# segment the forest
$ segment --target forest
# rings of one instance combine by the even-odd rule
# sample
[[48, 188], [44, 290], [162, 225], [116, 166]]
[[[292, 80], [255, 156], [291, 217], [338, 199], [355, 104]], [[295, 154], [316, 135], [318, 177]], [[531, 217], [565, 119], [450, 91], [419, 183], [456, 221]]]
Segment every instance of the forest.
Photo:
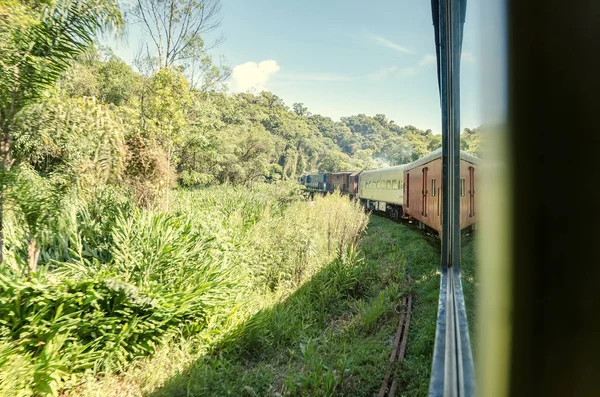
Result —
[[[356, 114], [336, 120], [310, 112], [301, 102], [289, 106], [274, 93], [229, 93], [227, 85], [230, 69], [211, 56], [219, 47], [202, 39], [219, 26], [220, 2], [185, 0], [1, 0], [0, 13], [0, 392], [3, 396], [77, 394], [93, 391], [100, 379], [125, 379], [139, 359], [158, 360], [187, 345], [179, 366], [211, 351], [232, 336], [237, 326], [272, 303], [280, 302], [326, 266], [335, 273], [330, 300], [360, 296], [361, 275], [353, 272], [358, 241], [369, 220], [357, 204], [335, 195], [308, 204], [295, 180], [301, 173], [367, 169], [410, 162], [441, 146], [441, 136], [412, 126], [400, 126], [382, 114]], [[143, 26], [148, 43], [130, 66], [99, 42], [99, 34], [124, 35], [130, 23]], [[460, 141], [464, 151], [479, 155], [480, 128], [465, 129]], [[140, 388], [148, 392], [166, 380], [159, 376]], [[251, 344], [258, 325], [241, 338]], [[168, 376], [180, 370], [173, 364], [161, 375]]]

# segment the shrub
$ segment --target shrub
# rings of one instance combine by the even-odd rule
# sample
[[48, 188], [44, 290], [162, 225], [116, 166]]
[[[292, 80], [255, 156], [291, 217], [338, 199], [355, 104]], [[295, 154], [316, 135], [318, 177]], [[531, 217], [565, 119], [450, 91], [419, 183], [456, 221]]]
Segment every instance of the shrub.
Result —
[[0, 275], [0, 334], [5, 344], [0, 352], [0, 360], [10, 366], [22, 366], [24, 371], [29, 367], [35, 368], [35, 376], [28, 381], [32, 389], [45, 392], [56, 391], [70, 378], [70, 374], [90, 369], [110, 370], [119, 369], [135, 358], [153, 353], [164, 337], [180, 331], [185, 335], [198, 332], [205, 326], [208, 305], [203, 302], [201, 294], [194, 294], [174, 292], [157, 294], [143, 294], [133, 285], [114, 279], [97, 280], [89, 279], [78, 281], [64, 280], [60, 285], [50, 285], [36, 281], [19, 281]]
[[[194, 349], [208, 349], [229, 333], [229, 338], [237, 334], [229, 332], [264, 308], [289, 296], [320, 270], [328, 268], [321, 276], [325, 291], [308, 288], [305, 292], [306, 300], [298, 306], [322, 307], [332, 301], [362, 294], [361, 280], [365, 276], [356, 272], [354, 246], [368, 219], [358, 204], [341, 195], [332, 195], [309, 202], [304, 200], [301, 190], [294, 184], [279, 183], [245, 188], [226, 186], [173, 192], [173, 204], [170, 212], [152, 211], [134, 207], [132, 197], [125, 188], [104, 185], [66, 197], [53, 239], [41, 247], [44, 266], [28, 282], [9, 272], [0, 272], [0, 362], [8, 368], [19, 367], [26, 381], [19, 383], [0, 378], [0, 390], [19, 390], [25, 393], [52, 394], [71, 386], [85, 370], [97, 374], [125, 370], [135, 358], [153, 354], [158, 346], [178, 335], [189, 341], [202, 330]], [[244, 338], [250, 345], [273, 344], [272, 338], [262, 334], [260, 320], [265, 315], [256, 315], [257, 327], [247, 326]], [[21, 235], [21, 225], [11, 218], [8, 230], [9, 241]], [[11, 250], [11, 260], [23, 260], [24, 252]], [[276, 341], [284, 345], [292, 333]]]

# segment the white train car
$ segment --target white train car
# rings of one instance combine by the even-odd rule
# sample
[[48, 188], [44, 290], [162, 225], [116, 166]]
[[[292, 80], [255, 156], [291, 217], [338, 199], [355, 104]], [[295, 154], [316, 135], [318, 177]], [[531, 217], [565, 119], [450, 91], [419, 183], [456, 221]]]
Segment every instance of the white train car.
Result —
[[398, 165], [381, 169], [365, 171], [360, 174], [359, 180], [358, 197], [366, 208], [373, 210], [377, 210], [387, 212], [390, 217], [394, 219], [399, 219], [403, 214], [402, 208], [403, 204], [404, 184], [404, 165]]

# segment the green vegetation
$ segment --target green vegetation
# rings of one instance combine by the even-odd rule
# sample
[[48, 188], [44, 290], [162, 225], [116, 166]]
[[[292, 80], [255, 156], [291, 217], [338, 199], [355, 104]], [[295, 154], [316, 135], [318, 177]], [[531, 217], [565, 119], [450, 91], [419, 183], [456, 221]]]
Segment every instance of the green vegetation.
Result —
[[[228, 66], [214, 63], [202, 36], [219, 26], [219, 1], [140, 0], [128, 14], [144, 26], [149, 44], [135, 62], [135, 69], [95, 43], [99, 32], [123, 32], [127, 22], [115, 0], [4, 0], [0, 5], [0, 378], [0, 395], [207, 395], [259, 395], [280, 393], [296, 395], [367, 394], [378, 387], [395, 325], [395, 309], [403, 293], [416, 294], [412, 339], [401, 377], [407, 394], [420, 394], [426, 386], [437, 303], [436, 243], [408, 228], [374, 217], [368, 235], [359, 243], [369, 218], [357, 204], [335, 194], [309, 203], [293, 180], [302, 172], [368, 168], [411, 161], [440, 146], [440, 136], [411, 126], [401, 127], [383, 115], [353, 115], [337, 121], [311, 113], [300, 102], [289, 107], [272, 92], [227, 94]], [[479, 149], [479, 130], [465, 130], [462, 148], [475, 154]], [[170, 18], [170, 24], [152, 24], [153, 12]], [[472, 272], [466, 270], [465, 293], [473, 294]], [[409, 286], [404, 282], [406, 274], [415, 281]]]
[[[335, 195], [309, 202], [303, 200], [295, 186], [261, 186], [252, 189], [228, 188], [176, 192], [170, 212], [156, 212], [123, 205], [119, 210], [96, 212], [105, 219], [95, 219], [89, 206], [70, 205], [71, 214], [64, 214], [74, 222], [54, 229], [51, 244], [39, 246], [41, 259], [39, 269], [18, 274], [19, 269], [26, 268], [27, 251], [11, 249], [12, 257], [3, 263], [3, 273], [12, 275], [0, 277], [2, 356], [7, 368], [18, 367], [22, 376], [1, 382], [0, 394], [43, 394], [65, 389], [79, 393], [81, 375], [93, 379], [100, 374], [123, 373], [134, 360], [162, 349], [176, 349], [182, 342], [197, 350], [214, 349], [217, 343], [226, 344], [227, 337], [242, 341], [233, 330], [258, 310], [280, 301], [302, 286], [325, 266], [335, 266], [342, 278], [330, 288], [340, 294], [352, 289], [353, 248], [368, 219], [356, 203]], [[10, 222], [7, 248], [18, 246], [22, 229]], [[256, 322], [252, 333], [263, 332], [261, 322]], [[56, 241], [66, 244], [61, 251]], [[147, 375], [155, 373], [149, 365]], [[183, 365], [175, 360], [169, 365]]]
[[[420, 231], [373, 215], [365, 235], [358, 245], [359, 251], [348, 251], [346, 255], [327, 262], [304, 284], [273, 294], [264, 292], [247, 299], [252, 310], [243, 311], [235, 322], [218, 330], [218, 342], [214, 337], [217, 328], [204, 330], [199, 339], [180, 339], [167, 345], [151, 358], [143, 361], [120, 376], [107, 377], [99, 382], [92, 378], [76, 392], [85, 395], [104, 395], [118, 389], [134, 395], [169, 396], [189, 395], [200, 396], [225, 395], [340, 395], [359, 396], [370, 395], [379, 389], [387, 364], [398, 319], [398, 305], [404, 295], [413, 294], [414, 303], [405, 362], [396, 369], [402, 395], [419, 396], [427, 394], [434, 342], [439, 286], [439, 240], [425, 235]], [[473, 270], [471, 256], [473, 241], [467, 237], [462, 245], [466, 254], [463, 259], [464, 279], [468, 279]], [[473, 325], [473, 280], [464, 282], [468, 311]], [[407, 284], [407, 276], [413, 280]]]

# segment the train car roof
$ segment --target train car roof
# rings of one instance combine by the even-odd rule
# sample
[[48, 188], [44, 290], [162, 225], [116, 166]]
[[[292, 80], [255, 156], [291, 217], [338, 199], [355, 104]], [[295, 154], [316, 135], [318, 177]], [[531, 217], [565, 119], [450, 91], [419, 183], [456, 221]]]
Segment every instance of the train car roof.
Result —
[[[436, 150], [410, 163], [404, 165], [407, 170], [409, 170], [422, 165], [430, 162], [442, 156], [442, 149], [441, 147]], [[460, 151], [460, 157], [461, 159], [474, 164], [479, 165], [481, 164], [481, 160], [478, 158], [464, 151]]]
[[394, 171], [398, 171], [402, 172], [404, 169], [406, 165], [397, 165], [395, 166], [387, 167], [383, 168], [368, 170], [363, 171], [363, 174], [368, 174], [385, 172]]
[[[361, 171], [365, 174], [377, 173], [381, 172], [400, 171], [409, 170], [419, 166], [430, 162], [442, 156], [442, 149], [441, 147], [436, 150], [410, 163], [388, 167], [370, 170]], [[475, 156], [463, 151], [460, 151], [460, 155], [461, 159], [466, 161], [477, 165], [481, 165], [481, 160]]]
[[333, 175], [348, 174], [356, 173], [358, 171], [341, 171], [339, 172], [334, 172], [330, 173]]

